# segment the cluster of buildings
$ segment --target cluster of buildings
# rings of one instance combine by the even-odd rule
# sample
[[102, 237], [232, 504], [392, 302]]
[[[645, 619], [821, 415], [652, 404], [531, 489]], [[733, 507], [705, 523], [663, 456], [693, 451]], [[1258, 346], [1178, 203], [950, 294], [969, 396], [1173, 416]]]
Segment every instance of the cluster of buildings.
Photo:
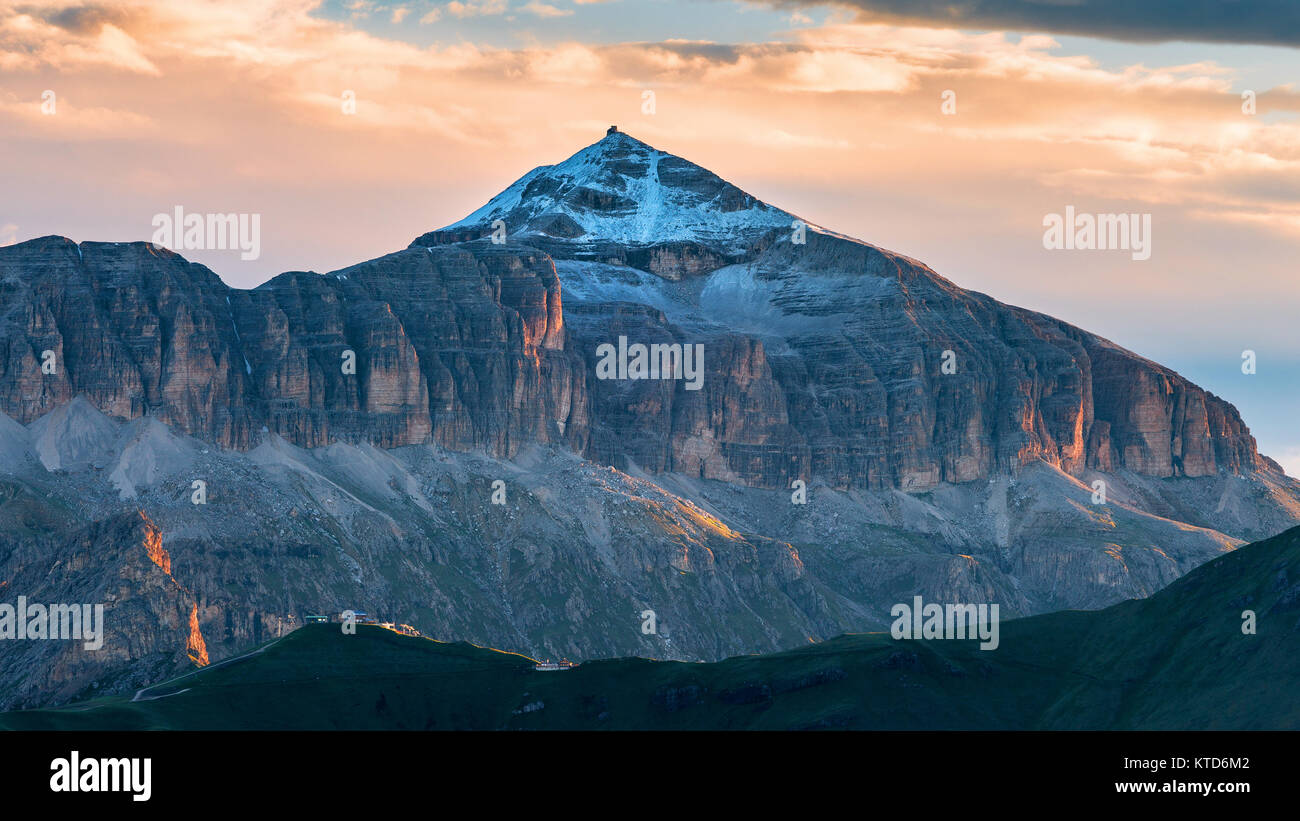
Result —
[[[336, 614], [322, 615], [307, 615], [303, 617], [303, 624], [341, 624], [346, 623], [374, 625], [405, 635], [418, 637], [423, 635], [411, 625], [380, 621], [366, 612], [354, 610], [346, 610]], [[540, 661], [533, 667], [537, 671], [566, 671], [577, 667], [578, 663], [563, 659], [559, 661]], [[293, 621], [295, 617], [290, 615], [288, 620]]]
[[405, 635], [420, 636], [421, 634], [417, 629], [410, 625], [391, 622], [384, 622], [362, 611], [346, 610], [338, 614], [320, 615], [308, 615], [303, 618], [303, 624], [326, 624], [330, 623], [339, 624], [346, 623], [374, 625]]
[[534, 669], [538, 671], [559, 671], [572, 669], [578, 665], [567, 660], [562, 660], [558, 662], [544, 661], [535, 665]]

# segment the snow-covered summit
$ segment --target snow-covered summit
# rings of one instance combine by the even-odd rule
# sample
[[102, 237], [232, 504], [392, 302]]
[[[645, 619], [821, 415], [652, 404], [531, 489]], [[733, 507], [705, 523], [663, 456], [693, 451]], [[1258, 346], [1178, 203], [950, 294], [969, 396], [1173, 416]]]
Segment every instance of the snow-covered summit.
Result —
[[535, 168], [467, 217], [433, 234], [440, 235], [462, 231], [481, 231], [486, 236], [495, 220], [503, 220], [510, 239], [542, 239], [576, 248], [613, 244], [624, 246], [651, 246], [678, 243], [696, 244], [725, 255], [738, 254], [774, 229], [791, 229], [794, 216], [763, 202], [701, 167], [651, 146], [624, 133], [613, 131], [558, 164]]

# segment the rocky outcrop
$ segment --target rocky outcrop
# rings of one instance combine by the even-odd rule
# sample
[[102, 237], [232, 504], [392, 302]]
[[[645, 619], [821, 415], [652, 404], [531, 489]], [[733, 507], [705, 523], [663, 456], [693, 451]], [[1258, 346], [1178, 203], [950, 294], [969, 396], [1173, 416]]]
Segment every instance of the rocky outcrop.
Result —
[[250, 292], [228, 288], [208, 269], [145, 243], [82, 243], [49, 237], [0, 250], [3, 323], [0, 334], [0, 410], [22, 423], [34, 419], [80, 395], [111, 416], [129, 419], [147, 414], [224, 447], [246, 449], [256, 444], [265, 429], [305, 446], [363, 440], [386, 448], [433, 440], [455, 447], [484, 447], [508, 455], [523, 442], [563, 441], [581, 449], [586, 439], [585, 369], [566, 349], [559, 283], [549, 257], [533, 249], [484, 243], [400, 252], [328, 275], [287, 273]]
[[1262, 458], [1235, 408], [1169, 370], [1065, 323], [964, 291], [913, 261], [835, 236], [810, 231], [803, 247], [780, 241], [750, 261], [711, 272], [695, 292], [655, 278], [642, 282], [643, 305], [630, 305], [625, 288], [593, 287], [583, 280], [607, 278], [606, 287], [625, 275], [620, 267], [558, 262], [561, 278], [582, 296], [567, 301], [570, 329], [587, 362], [594, 363], [598, 346], [625, 335], [629, 341], [704, 345], [706, 376], [702, 390], [690, 391], [681, 381], [588, 381], [592, 398], [591, 457], [770, 488], [787, 487], [796, 478], [841, 487], [923, 489], [990, 478], [1041, 461], [1073, 474], [1124, 469], [1160, 478], [1276, 470]]
[[0, 586], [0, 602], [13, 607], [21, 594], [28, 606], [102, 606], [102, 633], [96, 646], [86, 638], [6, 639], [0, 658], [0, 681], [4, 682], [3, 707], [10, 708], [48, 704], [113, 692], [129, 692], [185, 667], [209, 662], [194, 596], [172, 577], [170, 560], [161, 545], [161, 532], [139, 512], [121, 512], [66, 534], [46, 538], [0, 539], [0, 564], [4, 569], [4, 584]]

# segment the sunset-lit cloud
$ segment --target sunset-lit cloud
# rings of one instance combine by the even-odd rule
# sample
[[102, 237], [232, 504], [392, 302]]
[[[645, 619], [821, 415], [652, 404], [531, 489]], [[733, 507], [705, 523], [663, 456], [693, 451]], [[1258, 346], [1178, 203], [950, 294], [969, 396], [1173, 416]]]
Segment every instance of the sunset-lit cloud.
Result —
[[556, 6], [541, 2], [537, 0], [533, 0], [522, 6], [521, 10], [539, 17], [547, 17], [545, 18], [571, 16], [575, 12], [571, 9], [563, 9]]
[[[831, 172], [841, 179], [880, 171], [876, 164], [908, 174], [913, 187], [925, 186], [920, 161], [948, 183], [999, 172], [1047, 191], [1180, 207], [1186, 217], [1238, 219], [1265, 229], [1290, 230], [1286, 218], [1271, 226], [1267, 216], [1291, 217], [1300, 175], [1300, 96], [1291, 88], [1259, 89], [1259, 108], [1275, 116], [1243, 117], [1231, 67], [1211, 63], [1107, 68], [1083, 55], [1059, 56], [1053, 38], [845, 22], [795, 32], [785, 41], [731, 44], [684, 42], [597, 44], [576, 42], [506, 49], [465, 44], [422, 47], [312, 16], [317, 4], [305, 1], [212, 3], [191, 0], [158, 5], [124, 4], [93, 8], [57, 3], [0, 9], [0, 60], [15, 81], [0, 101], [0, 112], [22, 134], [54, 141], [81, 139], [87, 134], [190, 144], [218, 118], [227, 126], [208, 133], [213, 152], [239, 151], [250, 119], [308, 125], [320, 143], [358, 140], [368, 133], [399, 145], [371, 164], [342, 171], [372, 177], [390, 164], [406, 168], [419, 139], [443, 140], [468, 152], [515, 151], [523, 142], [558, 153], [575, 146], [583, 123], [632, 113], [643, 89], [659, 95], [660, 111], [636, 126], [640, 133], [671, 141], [682, 154], [739, 135], [737, 150], [802, 152], [798, 176]], [[55, 75], [71, 97], [95, 104], [65, 105], [59, 119], [41, 119], [33, 92]], [[506, 0], [453, 1], [434, 7], [455, 17], [506, 13]], [[341, 116], [337, 101], [345, 89], [359, 100], [355, 117]], [[947, 90], [956, 96], [957, 116], [941, 116], [938, 99]], [[761, 158], [728, 152], [733, 165], [748, 172]], [[231, 124], [222, 113], [228, 104], [256, 116]], [[550, 134], [520, 134], [521, 124], [545, 120]], [[518, 9], [549, 16], [557, 6], [532, 2]], [[844, 151], [868, 146], [873, 153], [847, 162]], [[149, 100], [179, 102], [166, 108], [140, 104]], [[112, 88], [104, 85], [104, 71], [116, 74]], [[777, 169], [766, 176], [786, 177], [791, 169]]]

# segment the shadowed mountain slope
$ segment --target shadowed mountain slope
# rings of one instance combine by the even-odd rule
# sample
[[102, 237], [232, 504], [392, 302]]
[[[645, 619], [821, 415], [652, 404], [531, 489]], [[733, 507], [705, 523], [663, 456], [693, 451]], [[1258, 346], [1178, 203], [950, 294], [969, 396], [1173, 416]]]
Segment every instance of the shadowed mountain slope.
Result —
[[[590, 662], [570, 671], [537, 672], [528, 658], [461, 644], [444, 644], [365, 626], [349, 637], [332, 625], [308, 626], [236, 661], [145, 689], [132, 699], [103, 699], [63, 709], [4, 714], [0, 726], [23, 729], [622, 729], [1300, 729], [1300, 708], [1292, 689], [1300, 673], [1300, 528], [1212, 561], [1150, 598], [1092, 612], [1063, 612], [1002, 623], [999, 648], [980, 651], [977, 641], [895, 641], [887, 634], [844, 636], [793, 651], [700, 664], [627, 659]], [[1244, 609], [1258, 616], [1256, 635], [1242, 632]]]

